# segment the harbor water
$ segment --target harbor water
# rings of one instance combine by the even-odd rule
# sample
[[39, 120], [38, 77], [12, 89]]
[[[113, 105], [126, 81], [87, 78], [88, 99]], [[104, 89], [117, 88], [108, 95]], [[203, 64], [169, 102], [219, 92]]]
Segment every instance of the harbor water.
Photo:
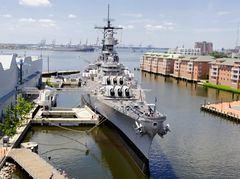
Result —
[[[159, 111], [167, 115], [167, 121], [165, 122], [170, 124], [171, 132], [167, 134], [164, 138], [156, 137], [153, 142], [151, 149], [150, 162], [150, 178], [240, 178], [239, 164], [240, 160], [240, 142], [239, 144], [240, 132], [239, 125], [219, 117], [201, 111], [200, 107], [204, 102], [227, 101], [234, 99], [239, 99], [237, 95], [212, 89], [208, 89], [185, 81], [179, 81], [173, 78], [156, 75], [138, 71], [134, 71], [136, 77], [144, 89], [146, 94], [147, 101], [152, 104], [157, 96], [157, 107]], [[71, 178], [145, 178], [136, 167], [122, 146], [116, 139], [110, 129], [103, 125], [88, 135], [83, 132], [87, 128], [71, 128], [74, 130], [66, 130], [58, 128], [38, 127], [34, 127], [29, 132], [25, 140], [39, 142], [39, 154], [57, 168], [65, 170]], [[49, 56], [49, 66], [50, 70], [83, 70], [88, 61], [93, 61], [97, 56], [97, 52], [91, 53], [69, 52], [27, 51], [26, 55], [38, 55], [43, 54], [44, 60], [43, 70], [47, 71], [48, 67], [47, 56]], [[124, 50], [119, 50], [120, 61], [133, 70], [135, 67], [139, 67], [139, 61], [143, 54]], [[80, 93], [67, 91], [59, 93], [58, 106], [75, 107], [80, 103]], [[19, 54], [24, 54], [24, 51], [14, 51]]]

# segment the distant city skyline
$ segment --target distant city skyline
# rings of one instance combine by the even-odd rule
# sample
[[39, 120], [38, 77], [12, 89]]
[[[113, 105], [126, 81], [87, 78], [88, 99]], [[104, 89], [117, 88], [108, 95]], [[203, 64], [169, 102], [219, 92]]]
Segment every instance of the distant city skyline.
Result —
[[71, 41], [73, 44], [84, 43], [94, 44], [101, 41], [102, 35], [101, 31], [94, 29], [94, 26], [100, 26], [105, 25], [104, 19], [107, 17], [107, 5], [110, 4], [110, 17], [115, 20], [111, 23], [115, 26], [120, 26], [125, 29], [118, 31], [117, 37], [121, 44], [139, 46], [144, 46], [151, 45], [155, 47], [163, 47], [174, 48], [183, 46], [189, 48], [194, 47], [194, 43], [198, 41], [204, 41], [213, 42], [213, 49], [230, 48], [234, 48], [238, 40], [237, 32], [240, 22], [240, 1], [236, 0], [193, 0], [170, 0], [166, 1], [160, 0], [123, 0], [119, 1], [109, 0], [91, 0], [87, 1], [79, 0], [10, 0], [0, 0], [1, 5], [0, 10], [0, 18], [1, 22], [0, 27], [0, 43], [39, 43], [43, 38], [50, 44], [54, 39], [57, 44], [65, 44]]

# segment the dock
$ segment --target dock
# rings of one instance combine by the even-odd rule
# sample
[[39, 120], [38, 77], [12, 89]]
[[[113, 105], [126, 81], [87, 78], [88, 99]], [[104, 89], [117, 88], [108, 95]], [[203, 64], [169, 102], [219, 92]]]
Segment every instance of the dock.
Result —
[[234, 101], [230, 102], [224, 102], [214, 103], [210, 104], [210, 103], [202, 105], [201, 108], [202, 110], [213, 113], [226, 118], [230, 120], [235, 122], [240, 123], [240, 101]]
[[27, 149], [12, 149], [7, 156], [13, 160], [25, 170], [32, 178], [43, 179], [48, 179], [51, 175], [52, 177], [52, 179], [64, 179], [65, 177], [57, 170], [38, 155], [35, 153], [31, 152], [31, 150]]
[[44, 72], [42, 73], [42, 77], [48, 77], [62, 75], [66, 75], [77, 74], [81, 72], [78, 70], [67, 70], [65, 71], [58, 71]]
[[3, 139], [1, 139], [0, 146], [0, 168], [2, 168], [8, 159], [15, 161], [23, 169], [33, 178], [43, 179], [48, 178], [53, 174], [52, 178], [60, 179], [65, 177], [62, 175], [57, 170], [38, 155], [32, 152], [28, 149], [17, 148], [20, 146], [21, 142], [26, 135], [30, 127], [35, 124], [54, 126], [70, 126], [89, 125], [93, 125], [92, 130], [105, 121], [99, 121], [99, 116], [93, 111], [89, 107], [85, 106], [80, 108], [55, 108], [53, 107], [48, 110], [45, 110], [37, 105], [35, 105], [33, 110], [28, 116], [28, 120], [20, 127], [17, 129], [17, 133], [9, 139], [9, 143], [5, 147], [3, 143]]
[[94, 125], [98, 124], [99, 120], [99, 116], [88, 107], [86, 106], [85, 106], [81, 108], [53, 108], [50, 110], [46, 110], [40, 109], [31, 122], [32, 124], [51, 125], [56, 126], [54, 125], [65, 126], [71, 126], [90, 125]]

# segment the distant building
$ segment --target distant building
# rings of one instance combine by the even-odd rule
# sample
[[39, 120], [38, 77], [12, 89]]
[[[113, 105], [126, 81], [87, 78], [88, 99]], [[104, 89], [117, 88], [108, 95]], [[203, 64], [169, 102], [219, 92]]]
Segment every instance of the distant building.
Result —
[[229, 58], [219, 58], [221, 59], [217, 59], [212, 62], [211, 65], [209, 73], [209, 82], [215, 84], [219, 85], [223, 85], [238, 89], [240, 89], [240, 63], [239, 59]]
[[201, 55], [201, 49], [199, 48], [183, 48], [185, 47], [178, 48], [178, 47], [174, 49], [169, 49], [168, 52], [170, 54], [177, 54], [186, 55], [197, 56]]
[[18, 57], [16, 53], [11, 55], [0, 55], [0, 118], [2, 118], [7, 106], [9, 105], [11, 106], [15, 105], [17, 93], [18, 90], [22, 90], [25, 87], [38, 87], [41, 83], [42, 63], [42, 59], [34, 56], [24, 57]]
[[199, 48], [201, 52], [201, 55], [208, 55], [213, 52], [213, 44], [210, 42], [202, 41], [204, 42], [195, 42], [195, 46], [193, 47], [198, 48]]

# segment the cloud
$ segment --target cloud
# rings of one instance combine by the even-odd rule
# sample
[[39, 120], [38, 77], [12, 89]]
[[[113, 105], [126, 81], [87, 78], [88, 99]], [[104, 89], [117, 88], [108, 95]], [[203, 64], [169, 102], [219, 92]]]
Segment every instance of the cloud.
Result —
[[124, 30], [125, 26], [121, 25], [118, 25], [118, 28], [123, 28]]
[[155, 25], [149, 24], [145, 25], [144, 28], [149, 31], [162, 30], [173, 30], [174, 28], [175, 24], [171, 22], [163, 22], [163, 23]]
[[124, 13], [120, 15], [128, 17], [140, 18], [143, 17], [143, 14], [139, 13]]
[[122, 25], [118, 25], [119, 28], [128, 29], [134, 29], [136, 27], [133, 25], [125, 25], [127, 26]]
[[31, 18], [23, 18], [19, 19], [19, 22], [22, 23], [35, 23], [37, 21], [35, 19]]
[[220, 16], [218, 17], [228, 15], [232, 13], [228, 11], [219, 11], [218, 13], [217, 11], [217, 16]]
[[38, 19], [28, 18], [22, 18], [18, 20], [20, 24], [25, 25], [29, 25], [29, 24], [37, 26], [40, 25], [42, 27], [55, 27], [57, 26], [55, 21], [51, 19], [40, 19], [36, 20]]
[[51, 4], [49, 0], [19, 0], [19, 4], [21, 5], [28, 6], [38, 7], [39, 6], [51, 6]]
[[199, 29], [195, 29], [192, 31], [199, 33], [206, 32], [204, 33], [209, 32], [230, 32], [236, 30], [232, 28], [197, 28]]
[[127, 25], [126, 28], [129, 29], [133, 29], [136, 28], [132, 25]]
[[39, 19], [38, 21], [41, 26], [46, 27], [56, 27], [56, 22], [54, 20], [50, 19]]
[[176, 25], [172, 22], [164, 21], [166, 22], [163, 22], [164, 27], [165, 26], [169, 26], [167, 27], [172, 26]]
[[147, 30], [157, 30], [165, 28], [161, 25], [154, 25], [148, 24], [143, 27]]
[[137, 18], [139, 19], [130, 20], [129, 23], [134, 24], [149, 24], [156, 23], [156, 20], [148, 18]]
[[68, 17], [70, 19], [75, 19], [77, 16], [73, 14], [69, 14]]
[[2, 14], [4, 15], [0, 15], [2, 17], [7, 18], [11, 18], [13, 16], [9, 14]]

